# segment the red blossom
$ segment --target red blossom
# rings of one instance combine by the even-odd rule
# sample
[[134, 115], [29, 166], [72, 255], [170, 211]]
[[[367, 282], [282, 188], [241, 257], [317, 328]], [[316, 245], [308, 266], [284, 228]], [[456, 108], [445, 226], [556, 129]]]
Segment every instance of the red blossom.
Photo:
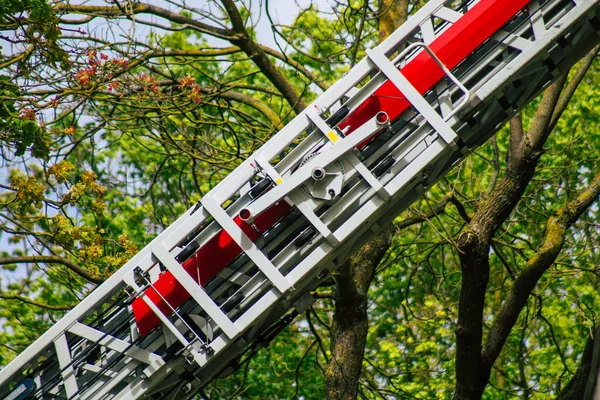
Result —
[[28, 107], [23, 109], [20, 112], [20, 118], [23, 120], [28, 120], [32, 121], [36, 119], [36, 114], [32, 107]]
[[112, 62], [117, 65], [123, 68], [123, 69], [127, 69], [128, 65], [128, 61], [122, 57], [118, 59], [113, 59]]
[[49, 107], [55, 108], [59, 105], [59, 101], [60, 99], [58, 95], [50, 99], [50, 100], [48, 104]]
[[158, 85], [156, 79], [151, 76], [143, 74], [139, 75], [139, 77], [140, 82], [141, 80], [141, 85], [144, 86], [152, 91], [157, 92], [158, 92]]
[[181, 89], [188, 86], [193, 86], [191, 85], [195, 84], [195, 79], [192, 77], [188, 75], [180, 79], [180, 86], [179, 84], [180, 89]]
[[89, 67], [91, 68], [84, 69], [80, 71], [76, 74], [76, 78], [78, 81], [80, 85], [85, 85], [90, 82], [91, 78], [95, 76], [97, 71], [95, 67]]
[[201, 89], [199, 85], [195, 83], [194, 83], [189, 94], [188, 95], [188, 99], [191, 99], [195, 104], [199, 104], [201, 100], [202, 96], [201, 95]]

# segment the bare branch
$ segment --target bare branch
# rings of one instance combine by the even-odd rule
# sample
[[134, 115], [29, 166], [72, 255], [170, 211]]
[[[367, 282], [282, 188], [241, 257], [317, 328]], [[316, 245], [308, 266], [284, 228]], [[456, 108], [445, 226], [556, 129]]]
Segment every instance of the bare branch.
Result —
[[36, 256], [25, 256], [3, 257], [0, 258], [0, 265], [24, 263], [41, 263], [62, 264], [75, 273], [90, 282], [97, 284], [100, 284], [105, 280], [95, 277], [76, 263], [69, 259], [64, 257], [53, 255], [40, 255]]
[[[141, 14], [148, 14], [164, 18], [169, 21], [180, 24], [186, 24], [198, 31], [219, 38], [227, 40], [231, 38], [232, 34], [229, 30], [215, 27], [201, 22], [195, 19], [186, 17], [183, 15], [154, 5], [142, 3], [132, 3], [131, 7], [127, 11], [134, 15]], [[75, 5], [67, 3], [60, 3], [55, 6], [55, 10], [59, 13], [64, 13], [81, 14], [93, 16], [114, 17], [127, 17], [128, 15], [122, 7], [116, 6], [103, 6]]]
[[6, 294], [0, 293], [0, 298], [7, 300], [17, 300], [37, 307], [49, 310], [56, 311], [67, 311], [71, 309], [78, 304], [62, 305], [51, 305], [39, 302], [23, 296], [16, 294]]
[[308, 78], [311, 82], [316, 84], [318, 87], [324, 91], [328, 89], [328, 86], [322, 81], [317, 79], [312, 73], [299, 63], [296, 61], [275, 50], [263, 45], [259, 44], [258, 46], [267, 54], [285, 62]]
[[294, 110], [298, 114], [308, 106], [303, 102], [298, 94], [290, 83], [270, 60], [264, 50], [252, 40], [245, 27], [238, 9], [232, 0], [221, 0], [226, 11], [232, 22], [233, 28], [235, 35], [228, 39], [231, 43], [240, 47], [247, 56], [251, 58], [261, 71], [282, 94], [288, 103]]
[[563, 247], [568, 230], [600, 195], [600, 173], [592, 181], [589, 186], [574, 199], [561, 208], [547, 221], [545, 237], [537, 253], [529, 259], [516, 279], [507, 297], [493, 322], [487, 339], [483, 348], [483, 360], [487, 366], [491, 366], [497, 358], [520, 313], [537, 283], [545, 271], [553, 264]]

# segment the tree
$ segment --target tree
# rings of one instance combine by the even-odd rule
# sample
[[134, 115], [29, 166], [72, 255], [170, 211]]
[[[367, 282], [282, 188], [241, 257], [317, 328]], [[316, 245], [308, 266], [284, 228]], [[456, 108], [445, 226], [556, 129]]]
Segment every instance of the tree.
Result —
[[[291, 25], [279, 25], [273, 16], [274, 4], [209, 0], [197, 8], [181, 3], [167, 5], [137, 2], [96, 5], [26, 1], [1, 7], [0, 21], [9, 48], [0, 61], [1, 125], [2, 159], [6, 182], [2, 182], [0, 224], [3, 241], [12, 243], [0, 256], [6, 275], [0, 289], [2, 363], [6, 363], [200, 197], [363, 56], [366, 50], [391, 33], [421, 2], [381, 0], [305, 4]], [[244, 364], [239, 372], [204, 389], [203, 397], [408, 398], [443, 398], [470, 399], [507, 397], [536, 398], [581, 398], [589, 369], [591, 344], [584, 345], [596, 325], [598, 242], [599, 148], [596, 110], [598, 80], [597, 47], [567, 75], [561, 77], [490, 142], [470, 157], [357, 254], [314, 294], [320, 301], [266, 349]], [[276, 40], [272, 47], [259, 43], [257, 17], [263, 11]]]

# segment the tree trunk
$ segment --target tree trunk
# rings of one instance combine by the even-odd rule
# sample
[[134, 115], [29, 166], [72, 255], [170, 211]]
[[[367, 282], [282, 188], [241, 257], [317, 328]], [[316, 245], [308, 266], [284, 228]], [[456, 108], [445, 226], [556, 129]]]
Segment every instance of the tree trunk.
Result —
[[594, 345], [594, 339], [590, 336], [587, 341], [580, 364], [575, 374], [557, 397], [557, 400], [580, 400], [584, 399], [584, 395], [590, 376], [592, 360], [592, 352]]
[[336, 278], [336, 289], [335, 308], [331, 332], [331, 358], [326, 369], [326, 399], [356, 399], [368, 327], [367, 302], [367, 293], [377, 267], [387, 251], [391, 244], [392, 230], [388, 228], [383, 231], [374, 239], [366, 245], [343, 266]]
[[[326, 381], [326, 399], [356, 399], [358, 394], [358, 388], [368, 328], [367, 301], [367, 293], [377, 267], [391, 244], [393, 230], [389, 228], [383, 231], [349, 260], [342, 268], [337, 278], [337, 282], [334, 314], [330, 337], [331, 345], [331, 358], [327, 366], [325, 375]], [[379, 36], [380, 42], [406, 21], [408, 6], [408, 0], [379, 0]]]
[[586, 400], [597, 399], [599, 395], [597, 378], [599, 369], [600, 355], [600, 343], [594, 339], [600, 335], [600, 324], [597, 324], [593, 335], [588, 336], [578, 369], [573, 377], [560, 393], [556, 400]]
[[488, 196], [483, 199], [473, 217], [458, 238], [462, 277], [456, 333], [456, 379], [454, 400], [477, 400], [481, 398], [489, 380], [491, 370], [537, 283], [544, 273], [552, 266], [563, 246], [568, 229], [597, 198], [600, 194], [600, 173], [591, 181], [589, 186], [551, 216], [547, 221], [544, 239], [532, 257], [525, 263], [493, 319], [487, 338], [483, 342], [483, 313], [490, 269], [489, 256], [492, 239], [517, 205], [534, 175], [546, 141], [580, 82], [595, 58], [598, 48], [594, 48], [584, 59], [566, 86], [568, 74], [564, 74], [545, 91], [529, 131], [525, 132], [520, 114], [511, 120], [509, 147], [506, 173]]

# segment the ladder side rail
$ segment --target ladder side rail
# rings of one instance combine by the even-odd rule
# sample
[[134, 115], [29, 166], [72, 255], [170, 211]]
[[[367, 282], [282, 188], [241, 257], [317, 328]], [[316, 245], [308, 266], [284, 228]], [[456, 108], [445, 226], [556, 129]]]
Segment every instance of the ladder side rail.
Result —
[[[263, 296], [248, 312], [243, 314], [237, 322], [243, 326], [247, 324], [250, 325], [259, 316], [268, 311], [278, 299], [281, 295], [272, 290], [265, 296]], [[297, 274], [297, 280], [301, 279], [305, 273], [311, 270], [313, 266], [320, 262], [323, 262], [323, 257], [317, 254], [317, 251], [313, 251], [309, 257], [304, 260], [304, 264], [301, 265], [305, 266], [304, 273]], [[354, 147], [364, 139], [363, 135], [355, 135], [353, 141], [349, 141], [350, 143], [347, 147], [346, 151], [348, 151]], [[303, 269], [300, 265], [300, 268], [297, 267], [293, 269], [299, 272], [303, 270]], [[213, 346], [213, 350], [218, 353], [220, 349]], [[367, 130], [366, 129], [364, 135], [372, 133]], [[326, 250], [332, 250], [331, 246]], [[248, 317], [245, 320], [244, 317]]]
[[530, 60], [536, 58], [555, 42], [568, 27], [580, 20], [597, 5], [597, 0], [578, 0], [575, 5], [567, 14], [560, 18], [560, 23], [556, 22], [546, 29], [546, 33], [538, 38], [533, 39], [529, 47], [521, 52], [516, 59], [512, 61], [510, 66], [494, 76], [474, 92], [480, 98], [485, 98], [499, 89], [507, 79], [508, 77], [519, 73], [520, 70], [525, 67]]
[[[242, 181], [238, 181], [236, 186], [233, 188], [239, 190], [240, 187], [246, 184], [246, 182]], [[228, 192], [221, 198], [216, 198], [217, 202], [223, 201], [224, 199], [228, 197], [230, 193]], [[213, 232], [219, 228], [214, 228], [208, 232]], [[278, 177], [273, 177], [274, 179], [272, 180], [278, 181]], [[197, 243], [200, 243], [200, 240], [196, 240]], [[204, 237], [206, 237], [210, 236], [210, 234], [208, 234]], [[256, 160], [260, 160], [260, 158], [256, 158]], [[281, 137], [281, 134], [276, 137]], [[229, 176], [232, 176], [236, 173], [233, 174]], [[212, 195], [212, 192], [209, 194]], [[168, 244], [167, 247], [169, 247]], [[338, 96], [339, 98], [339, 93]]]
[[[34, 358], [38, 349], [46, 347], [42, 343], [49, 345], [53, 338], [57, 337], [65, 327], [70, 325], [84, 316], [88, 310], [92, 309], [94, 305], [103, 303], [106, 298], [110, 297], [113, 292], [123, 287], [120, 275], [127, 273], [137, 264], [144, 264], [139, 259], [147, 256], [143, 250], [123, 267], [121, 273], [116, 273], [103, 284], [103, 290], [96, 290], [74, 309], [58, 324], [39, 338], [39, 343], [32, 346], [30, 351], [25, 351], [15, 359], [9, 368], [4, 368], [0, 373], [0, 381], [4, 381], [8, 376], [13, 374], [30, 359]], [[434, 12], [442, 8], [445, 1], [439, 0], [430, 2], [418, 12], [412, 20], [415, 26], [408, 24], [401, 29], [402, 35], [394, 35], [398, 41], [417, 25], [428, 18]], [[194, 214], [195, 208], [191, 207], [187, 212], [161, 234], [161, 236], [176, 237], [171, 231], [177, 230], [180, 225], [191, 225], [195, 224], [186, 216]], [[285, 134], [279, 134], [264, 149], [276, 147], [276, 154], [281, 147], [280, 138], [284, 137], [283, 142], [288, 140]], [[353, 69], [353, 75], [359, 76], [358, 82], [372, 71], [364, 70], [366, 63], [361, 67]], [[354, 86], [357, 82], [347, 83], [340, 81], [329, 90], [331, 93], [335, 92], [339, 93], [340, 87], [349, 86]], [[323, 100], [327, 107], [340, 99], [336, 98], [327, 102]], [[393, 45], [392, 40], [387, 40], [386, 46]], [[299, 130], [304, 131], [307, 125], [303, 125]], [[227, 178], [220, 185], [223, 186], [227, 184]], [[298, 129], [292, 125], [289, 130]], [[219, 184], [215, 189], [220, 190]], [[173, 243], [166, 243], [167, 247]], [[326, 99], [328, 95], [321, 97]], [[300, 115], [295, 119], [301, 119]]]
[[[257, 315], [263, 314], [267, 309], [273, 305], [278, 296], [271, 291], [271, 298], [265, 297], [261, 298], [257, 304], [261, 309], [257, 312], [251, 313], [249, 312], [244, 314], [238, 321], [242, 322], [244, 317], [244, 316], [251, 315], [248, 319], [248, 323], [250, 323], [255, 319]], [[313, 260], [309, 257], [301, 264], [294, 269], [294, 271], [301, 272], [302, 270], [302, 266], [306, 266], [303, 272], [305, 273], [311, 270], [313, 266], [319, 262], [323, 261], [324, 257], [320, 255], [315, 255], [318, 253], [314, 250], [311, 255], [315, 259]], [[303, 278], [304, 273], [296, 274], [296, 279], [292, 280], [295, 281]], [[363, 139], [357, 135], [357, 142]], [[328, 245], [330, 251], [332, 247]], [[258, 307], [255, 304], [254, 308]]]
[[[246, 183], [243, 182], [238, 182], [243, 185], [244, 184]], [[309, 216], [309, 214], [306, 215]], [[221, 198], [221, 200], [222, 200], [222, 199]], [[306, 213], [305, 212], [305, 214], [306, 214]]]

